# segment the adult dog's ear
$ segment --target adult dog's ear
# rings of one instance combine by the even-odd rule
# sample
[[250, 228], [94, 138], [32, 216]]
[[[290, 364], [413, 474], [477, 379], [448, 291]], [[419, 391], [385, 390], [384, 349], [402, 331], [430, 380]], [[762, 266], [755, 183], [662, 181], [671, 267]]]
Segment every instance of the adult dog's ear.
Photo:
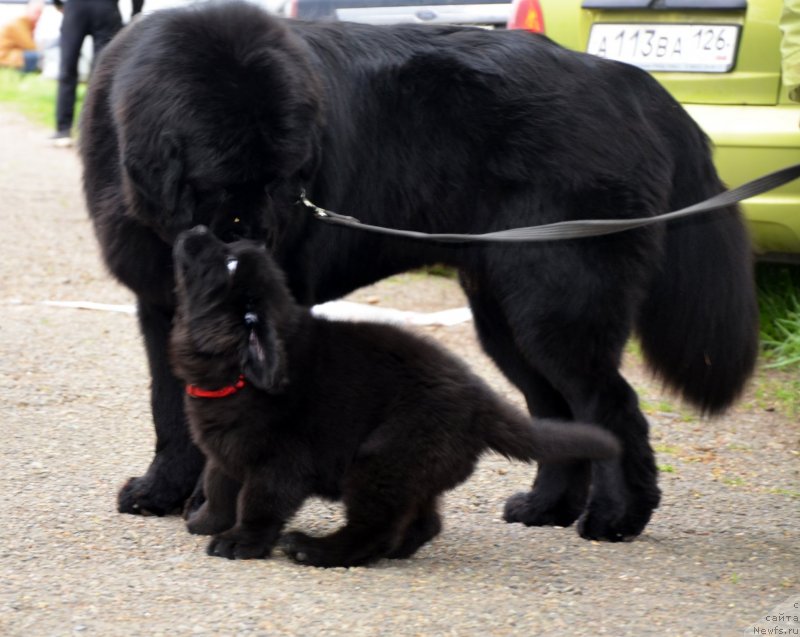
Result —
[[137, 195], [144, 205], [136, 207], [147, 216], [150, 223], [172, 235], [191, 226], [194, 212], [192, 202], [185, 196], [185, 170], [183, 149], [178, 138], [169, 132], [162, 132], [156, 140], [146, 139], [140, 142], [130, 143], [126, 146], [123, 160], [125, 171]]
[[282, 391], [288, 380], [286, 376], [284, 347], [273, 325], [267, 320], [252, 313], [248, 313], [245, 320], [249, 328], [248, 341], [242, 356], [242, 370], [245, 377], [256, 387], [266, 392], [276, 394]]

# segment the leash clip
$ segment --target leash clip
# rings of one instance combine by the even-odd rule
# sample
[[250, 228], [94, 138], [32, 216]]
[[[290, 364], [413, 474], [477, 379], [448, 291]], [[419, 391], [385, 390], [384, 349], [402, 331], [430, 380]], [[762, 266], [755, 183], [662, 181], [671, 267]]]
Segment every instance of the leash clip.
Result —
[[320, 207], [315, 204], [308, 199], [304, 187], [300, 192], [297, 202], [312, 211], [313, 216], [318, 219], [331, 222], [336, 222], [352, 224], [362, 224], [356, 217], [339, 214]]
[[326, 218], [330, 217], [327, 211], [317, 206], [310, 201], [307, 197], [305, 189], [301, 189], [298, 201], [297, 203], [301, 203], [307, 208], [311, 210], [313, 215], [317, 218]]

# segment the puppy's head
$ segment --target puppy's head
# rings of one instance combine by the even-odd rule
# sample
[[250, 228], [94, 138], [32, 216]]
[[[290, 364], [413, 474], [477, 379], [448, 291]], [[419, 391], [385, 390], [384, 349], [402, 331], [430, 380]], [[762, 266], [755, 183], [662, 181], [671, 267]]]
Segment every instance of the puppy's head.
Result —
[[224, 385], [241, 373], [257, 388], [270, 393], [279, 393], [287, 382], [282, 333], [291, 322], [296, 307], [285, 285], [282, 274], [262, 244], [244, 240], [228, 244], [219, 240], [203, 225], [179, 234], [174, 244], [173, 253], [176, 282], [177, 307], [170, 343], [170, 356], [176, 374], [188, 383], [211, 387]]

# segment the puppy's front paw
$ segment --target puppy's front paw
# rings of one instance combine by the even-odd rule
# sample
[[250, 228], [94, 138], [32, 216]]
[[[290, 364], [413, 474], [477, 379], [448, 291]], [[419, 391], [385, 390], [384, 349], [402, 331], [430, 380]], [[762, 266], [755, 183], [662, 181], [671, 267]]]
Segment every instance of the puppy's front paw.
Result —
[[259, 559], [269, 557], [274, 543], [262, 535], [258, 535], [252, 532], [243, 531], [233, 528], [215, 536], [208, 545], [207, 554], [211, 556], [224, 557], [230, 559]]
[[186, 520], [190, 520], [192, 516], [196, 514], [205, 503], [206, 501], [205, 495], [201, 485], [198, 485], [190, 497], [185, 501], [181, 516]]
[[187, 522], [187, 529], [191, 534], [200, 535], [215, 535], [232, 528], [236, 520], [222, 515], [210, 513], [206, 502], [198, 510], [190, 515]]

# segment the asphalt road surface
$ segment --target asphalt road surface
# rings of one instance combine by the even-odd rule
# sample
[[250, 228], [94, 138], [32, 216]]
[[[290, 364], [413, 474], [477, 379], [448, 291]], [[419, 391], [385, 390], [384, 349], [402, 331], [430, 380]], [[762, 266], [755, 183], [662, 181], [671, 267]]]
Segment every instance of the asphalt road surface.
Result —
[[[766, 376], [727, 417], [705, 422], [659, 391], [633, 352], [625, 362], [625, 373], [638, 390], [651, 423], [662, 472], [663, 503], [644, 534], [634, 542], [614, 545], [583, 541], [572, 528], [526, 528], [501, 521], [504, 498], [529, 486], [536, 469], [491, 455], [483, 460], [472, 479], [445, 498], [445, 531], [409, 561], [386, 561], [364, 568], [322, 570], [295, 565], [280, 555], [264, 561], [233, 562], [204, 555], [205, 539], [188, 535], [181, 519], [119, 515], [115, 508], [116, 492], [125, 479], [146, 469], [154, 442], [148, 407], [148, 377], [135, 317], [128, 314], [47, 306], [45, 300], [131, 304], [131, 294], [109, 278], [100, 262], [80, 191], [80, 167], [74, 150], [50, 148], [45, 140], [49, 132], [0, 106], [0, 404], [2, 408], [0, 463], [0, 635], [303, 635], [760, 635], [753, 628], [800, 630], [792, 618], [800, 614], [800, 567], [798, 422], [777, 410]], [[454, 282], [411, 274], [384, 282], [351, 297], [381, 307], [426, 311], [459, 307], [465, 302]], [[499, 391], [518, 403], [520, 398], [479, 350], [470, 323], [455, 326], [416, 328], [456, 350]], [[313, 501], [300, 512], [289, 527], [320, 533], [342, 522], [339, 506]]]

